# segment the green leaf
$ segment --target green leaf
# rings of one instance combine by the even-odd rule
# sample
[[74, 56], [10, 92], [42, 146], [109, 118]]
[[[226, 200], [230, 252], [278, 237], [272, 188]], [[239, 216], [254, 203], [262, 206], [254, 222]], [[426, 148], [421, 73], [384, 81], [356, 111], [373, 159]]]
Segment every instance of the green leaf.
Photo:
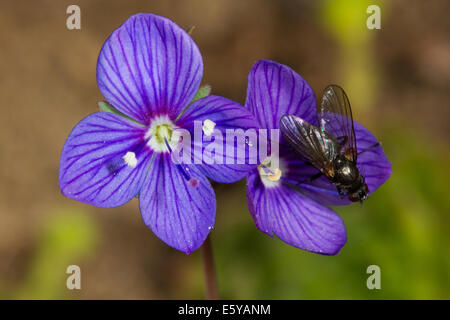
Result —
[[209, 85], [205, 85], [201, 87], [200, 87], [190, 104], [191, 104], [196, 101], [209, 95], [211, 91], [211, 86]]
[[115, 114], [127, 119], [133, 122], [142, 126], [146, 127], [146, 126], [128, 116], [118, 110], [108, 103], [104, 101], [100, 101], [99, 103], [98, 101], [98, 106], [101, 112], [107, 112]]
[[196, 101], [205, 97], [209, 96], [209, 95], [211, 91], [211, 86], [209, 85], [205, 85], [199, 88], [199, 89], [192, 100], [189, 104], [189, 105], [184, 108], [176, 118], [175, 121], [176, 122], [188, 108], [192, 103]]
[[106, 102], [104, 101], [100, 101], [99, 103], [98, 101], [98, 106], [101, 112], [108, 112], [123, 116], [125, 115], [119, 111], [112, 106]]

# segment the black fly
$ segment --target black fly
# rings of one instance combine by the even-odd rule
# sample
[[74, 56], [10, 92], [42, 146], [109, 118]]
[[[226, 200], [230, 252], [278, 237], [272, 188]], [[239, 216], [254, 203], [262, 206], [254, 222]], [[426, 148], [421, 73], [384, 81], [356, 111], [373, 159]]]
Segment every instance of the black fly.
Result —
[[[302, 160], [318, 169], [319, 173], [307, 180], [312, 181], [324, 175], [336, 186], [338, 192], [342, 198], [346, 196], [353, 202], [366, 200], [369, 191], [364, 177], [357, 168], [357, 159], [358, 153], [351, 109], [348, 98], [343, 89], [336, 85], [330, 85], [324, 91], [322, 101], [318, 111], [318, 126], [313, 125], [293, 115], [284, 115], [280, 120], [280, 129], [283, 136], [298, 154]], [[379, 146], [377, 144], [361, 152]]]

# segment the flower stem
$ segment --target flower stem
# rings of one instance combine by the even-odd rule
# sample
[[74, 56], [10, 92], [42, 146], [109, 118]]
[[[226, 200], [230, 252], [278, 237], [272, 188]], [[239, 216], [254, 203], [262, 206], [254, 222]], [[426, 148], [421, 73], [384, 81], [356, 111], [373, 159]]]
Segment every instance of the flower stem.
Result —
[[211, 300], [215, 300], [219, 299], [218, 296], [217, 280], [214, 261], [211, 242], [210, 236], [208, 236], [202, 246], [202, 255], [204, 271], [205, 276], [206, 292], [206, 299]]

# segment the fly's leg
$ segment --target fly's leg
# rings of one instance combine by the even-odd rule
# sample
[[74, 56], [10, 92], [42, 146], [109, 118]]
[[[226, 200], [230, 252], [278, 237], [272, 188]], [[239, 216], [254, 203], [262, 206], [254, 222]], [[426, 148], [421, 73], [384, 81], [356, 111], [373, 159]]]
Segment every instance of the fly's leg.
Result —
[[337, 187], [337, 190], [339, 194], [341, 199], [344, 199], [345, 197], [345, 195], [341, 188]]
[[296, 186], [298, 186], [304, 183], [311, 182], [321, 177], [323, 174], [322, 172], [318, 172], [318, 173], [309, 178], [304, 180], [297, 183]]
[[379, 142], [375, 143], [374, 145], [370, 146], [363, 150], [358, 153], [358, 155], [364, 154], [363, 153], [368, 151], [381, 145], [380, 144]]

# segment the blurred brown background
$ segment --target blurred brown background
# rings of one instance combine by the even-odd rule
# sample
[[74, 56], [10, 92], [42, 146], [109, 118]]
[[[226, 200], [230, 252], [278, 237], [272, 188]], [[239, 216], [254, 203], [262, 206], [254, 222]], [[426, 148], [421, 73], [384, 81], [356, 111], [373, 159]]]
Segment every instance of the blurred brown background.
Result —
[[[324, 257], [300, 251], [264, 235], [255, 228], [245, 202], [245, 181], [216, 188], [218, 208], [213, 240], [222, 296], [228, 298], [308, 299], [315, 298], [449, 298], [449, 211], [448, 188], [450, 77], [450, 2], [445, 0], [425, 1], [325, 1], [265, 0], [108, 1], [104, 0], [50, 1], [2, 1], [0, 5], [0, 102], [0, 298], [96, 298], [105, 299], [204, 298], [200, 251], [187, 256], [170, 248], [152, 234], [141, 221], [137, 199], [116, 209], [99, 209], [64, 198], [58, 188], [59, 156], [66, 137], [78, 121], [97, 110], [96, 104], [102, 97], [96, 85], [96, 60], [101, 46], [111, 32], [131, 15], [140, 12], [153, 12], [170, 18], [183, 28], [196, 27], [193, 36], [203, 55], [205, 70], [203, 82], [213, 85], [213, 93], [244, 103], [248, 70], [258, 59], [271, 59], [289, 65], [306, 79], [317, 93], [330, 83], [342, 84], [352, 101], [355, 117], [381, 139], [388, 157], [393, 163], [393, 177], [365, 205], [338, 209], [349, 229], [349, 242], [338, 257]], [[370, 264], [380, 264], [384, 276], [380, 293], [365, 289], [365, 268]], [[70, 264], [80, 265], [82, 272], [82, 291], [68, 291], [65, 287], [65, 268]], [[382, 7], [381, 30], [368, 30], [365, 24], [367, 4], [378, 4]], [[81, 6], [81, 30], [67, 30], [66, 9], [71, 3]]]

